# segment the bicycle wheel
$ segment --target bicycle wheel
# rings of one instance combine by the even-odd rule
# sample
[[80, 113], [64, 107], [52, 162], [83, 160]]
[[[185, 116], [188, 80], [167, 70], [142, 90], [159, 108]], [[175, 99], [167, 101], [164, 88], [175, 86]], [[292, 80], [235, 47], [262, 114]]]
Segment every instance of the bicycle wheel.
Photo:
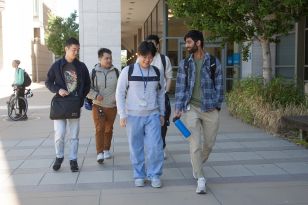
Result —
[[[12, 120], [17, 121], [23, 119], [26, 115], [28, 107], [27, 100], [23, 97], [18, 97], [18, 98], [14, 95], [12, 95], [8, 103], [8, 115]], [[20, 109], [20, 107], [23, 107], [23, 109]]]

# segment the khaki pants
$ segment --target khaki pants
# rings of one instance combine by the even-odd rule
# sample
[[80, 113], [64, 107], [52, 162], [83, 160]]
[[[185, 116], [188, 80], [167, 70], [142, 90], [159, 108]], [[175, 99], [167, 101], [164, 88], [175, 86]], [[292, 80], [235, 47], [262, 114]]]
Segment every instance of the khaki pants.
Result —
[[[93, 105], [92, 112], [95, 127], [96, 131], [95, 133], [96, 141], [96, 148], [97, 154], [103, 152], [103, 150], [110, 150], [112, 137], [113, 133], [113, 125], [116, 117], [117, 109], [115, 108], [104, 108], [97, 105]], [[103, 113], [104, 114], [100, 114], [99, 109], [102, 109]]]
[[210, 112], [201, 112], [200, 108], [190, 105], [191, 109], [184, 114], [184, 118], [187, 128], [191, 131], [192, 135], [188, 139], [190, 143], [190, 152], [191, 160], [193, 171], [193, 177], [198, 178], [204, 177], [203, 168], [203, 163], [205, 163], [209, 156], [211, 152], [215, 142], [218, 130], [219, 124], [219, 113], [216, 109]]

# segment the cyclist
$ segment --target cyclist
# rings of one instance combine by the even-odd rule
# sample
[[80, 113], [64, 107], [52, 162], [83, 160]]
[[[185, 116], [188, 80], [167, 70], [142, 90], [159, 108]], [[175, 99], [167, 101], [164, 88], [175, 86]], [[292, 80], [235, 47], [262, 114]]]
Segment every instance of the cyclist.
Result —
[[[24, 73], [25, 72], [23, 69], [19, 68], [20, 62], [20, 60], [13, 60], [12, 62], [12, 66], [15, 70], [15, 75], [14, 82], [12, 86], [16, 86], [17, 90], [17, 97], [24, 97], [25, 93], [24, 76], [25, 76]], [[18, 100], [19, 106], [19, 114], [16, 115], [22, 115], [22, 111], [26, 112], [25, 111], [25, 108], [26, 106], [24, 101], [20, 100]], [[26, 115], [22, 118], [25, 120], [27, 120], [27, 115]]]

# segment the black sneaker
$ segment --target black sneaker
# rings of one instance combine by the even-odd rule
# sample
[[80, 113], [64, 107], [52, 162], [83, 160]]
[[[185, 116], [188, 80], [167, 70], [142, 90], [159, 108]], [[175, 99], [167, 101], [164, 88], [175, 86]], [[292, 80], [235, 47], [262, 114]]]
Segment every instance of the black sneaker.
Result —
[[62, 163], [64, 158], [56, 158], [56, 159], [53, 166], [53, 170], [56, 171], [60, 169]]
[[72, 172], [78, 172], [79, 170], [79, 169], [78, 165], [77, 160], [70, 160], [70, 167]]

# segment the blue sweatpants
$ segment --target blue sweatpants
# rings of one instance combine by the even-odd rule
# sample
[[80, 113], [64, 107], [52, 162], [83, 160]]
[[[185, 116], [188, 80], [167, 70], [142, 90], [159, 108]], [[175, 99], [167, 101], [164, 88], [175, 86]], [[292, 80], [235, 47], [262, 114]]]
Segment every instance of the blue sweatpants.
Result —
[[[164, 160], [163, 151], [163, 143], [161, 137], [161, 129], [159, 113], [147, 116], [128, 116], [126, 125], [130, 151], [130, 157], [133, 168], [134, 178], [137, 179], [143, 179], [147, 177], [148, 179], [159, 178], [162, 174], [163, 164]], [[148, 163], [145, 167], [145, 160]], [[146, 160], [144, 159], [146, 154]]]

